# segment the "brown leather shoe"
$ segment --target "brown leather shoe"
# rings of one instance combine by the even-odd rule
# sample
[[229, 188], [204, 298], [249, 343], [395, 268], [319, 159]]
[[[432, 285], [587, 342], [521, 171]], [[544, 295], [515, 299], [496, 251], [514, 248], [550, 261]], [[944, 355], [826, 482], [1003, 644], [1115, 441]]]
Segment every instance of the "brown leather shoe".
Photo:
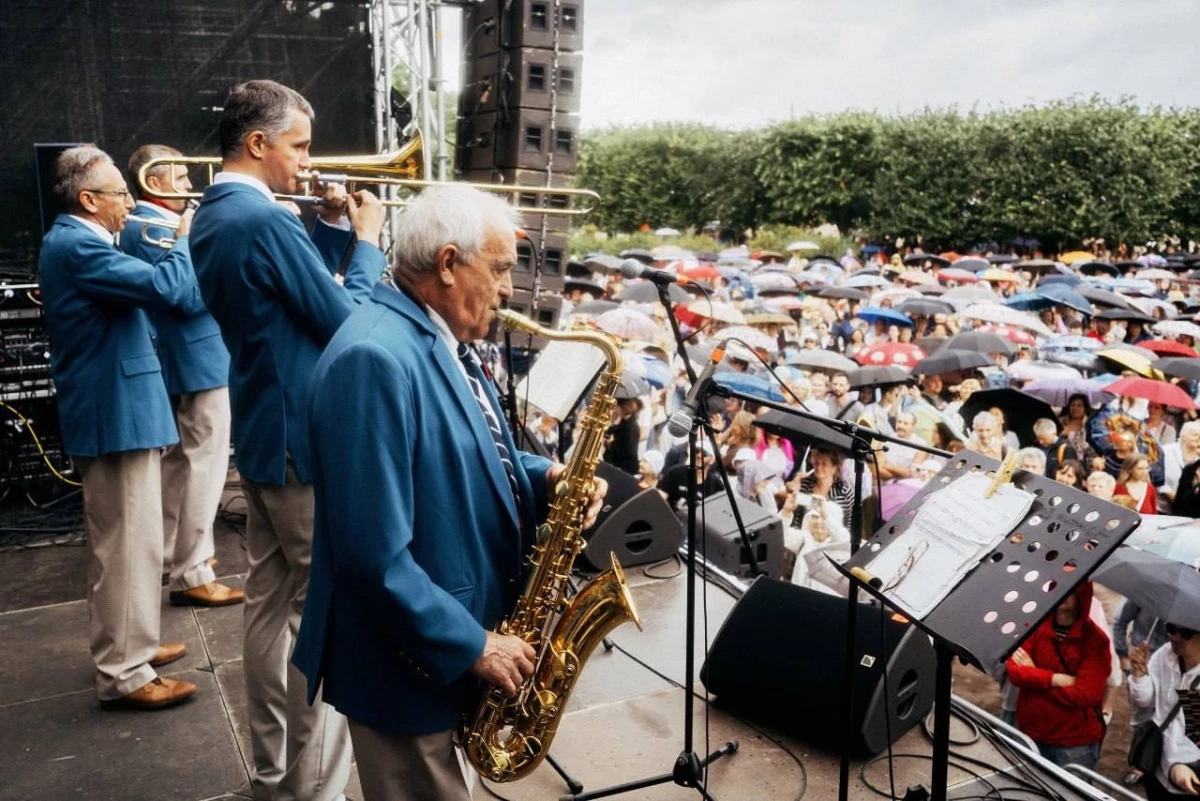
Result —
[[159, 667], [173, 662], [183, 657], [187, 652], [187, 648], [185, 644], [180, 642], [169, 642], [159, 646], [153, 658], [149, 661], [149, 665], [153, 667]]
[[191, 605], [213, 607], [242, 603], [244, 599], [244, 592], [239, 589], [229, 587], [214, 581], [201, 586], [181, 591], [170, 591], [169, 600], [172, 605], [183, 606]]
[[191, 697], [196, 692], [196, 685], [190, 682], [159, 677], [137, 690], [117, 699], [100, 701], [103, 709], [113, 709], [157, 710], [178, 704]]

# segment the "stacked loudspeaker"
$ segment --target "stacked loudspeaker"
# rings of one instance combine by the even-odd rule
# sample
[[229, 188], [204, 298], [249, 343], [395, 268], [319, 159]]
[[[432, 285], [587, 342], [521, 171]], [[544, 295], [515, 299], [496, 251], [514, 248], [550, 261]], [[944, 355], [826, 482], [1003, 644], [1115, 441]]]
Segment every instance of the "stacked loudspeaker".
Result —
[[[583, 0], [486, 0], [467, 6], [463, 15], [464, 87], [460, 95], [456, 166], [461, 179], [518, 186], [567, 188], [572, 185], [577, 162], [580, 98]], [[569, 254], [567, 217], [525, 212], [524, 223], [530, 241], [518, 243], [518, 264], [513, 273], [514, 295], [510, 307], [528, 309], [534, 305], [533, 292], [561, 293]], [[520, 206], [550, 208], [568, 206], [568, 197], [550, 194], [522, 196]], [[559, 308], [553, 301], [539, 297], [536, 306]], [[540, 271], [535, 257], [541, 253]]]

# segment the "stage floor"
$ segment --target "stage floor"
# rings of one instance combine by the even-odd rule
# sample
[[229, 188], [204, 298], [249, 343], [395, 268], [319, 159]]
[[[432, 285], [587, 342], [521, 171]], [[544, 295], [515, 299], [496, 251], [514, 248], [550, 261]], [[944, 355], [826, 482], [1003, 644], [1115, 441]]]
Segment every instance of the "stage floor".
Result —
[[[87, 549], [78, 544], [19, 549], [0, 553], [0, 642], [5, 643], [0, 687], [0, 799], [119, 801], [235, 799], [248, 795], [249, 750], [241, 656], [242, 608], [200, 609], [171, 607], [163, 594], [162, 638], [186, 642], [190, 653], [163, 674], [194, 681], [200, 689], [192, 702], [163, 712], [102, 712], [94, 695], [86, 635]], [[589, 791], [670, 771], [683, 743], [685, 646], [686, 580], [671, 564], [658, 568], [669, 578], [653, 578], [638, 566], [627, 572], [646, 629], [623, 626], [611, 638], [626, 652], [600, 650], [589, 660], [551, 752]], [[787, 735], [762, 731], [714, 706], [694, 700], [696, 751], [737, 739], [738, 753], [717, 762], [709, 772], [709, 789], [718, 799], [833, 799], [838, 793], [838, 758]], [[240, 586], [247, 568], [240, 534], [219, 520], [217, 535], [218, 574], [225, 583]], [[525, 781], [494, 788], [508, 800], [558, 798], [567, 788], [547, 763]], [[990, 679], [956, 667], [956, 692], [983, 707], [996, 708]], [[706, 590], [707, 632], [710, 641], [735, 603], [731, 596], [711, 583]], [[926, 759], [899, 758], [894, 761], [896, 791], [930, 781]], [[681, 799], [698, 797], [697, 792], [670, 784], [621, 795], [629, 799]], [[930, 746], [917, 727], [896, 742], [895, 754], [929, 754]], [[1006, 760], [983, 742], [957, 750], [999, 768]], [[851, 799], [880, 798], [863, 783], [857, 762], [851, 772]], [[887, 762], [875, 762], [865, 774], [873, 786], [887, 788]], [[951, 785], [968, 794], [969, 773], [951, 768]], [[349, 799], [361, 799], [356, 774], [346, 792]], [[1109, 775], [1121, 769], [1106, 747]], [[838, 693], [839, 686], [813, 687], [815, 693]], [[705, 631], [704, 615], [698, 615], [699, 632]], [[697, 645], [696, 671], [704, 657]], [[483, 789], [476, 789], [475, 799], [489, 797]]]

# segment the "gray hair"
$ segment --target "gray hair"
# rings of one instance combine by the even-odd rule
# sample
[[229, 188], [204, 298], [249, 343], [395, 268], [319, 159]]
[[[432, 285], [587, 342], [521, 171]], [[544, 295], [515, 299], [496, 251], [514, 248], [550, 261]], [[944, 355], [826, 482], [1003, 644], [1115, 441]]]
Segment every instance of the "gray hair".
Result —
[[54, 184], [54, 192], [68, 212], [81, 209], [78, 198], [79, 194], [98, 180], [97, 172], [100, 167], [113, 164], [111, 157], [103, 151], [91, 145], [68, 148], [62, 152], [55, 163]]
[[[148, 144], [140, 147], [131, 155], [128, 165], [128, 170], [132, 181], [136, 186], [138, 174], [142, 167], [153, 160], [168, 158], [183, 155], [176, 149], [162, 144]], [[170, 165], [160, 163], [147, 172], [147, 176], [161, 176], [169, 171]], [[138, 190], [140, 196], [141, 192], [139, 185]]]
[[1195, 431], [1200, 431], [1200, 420], [1191, 420], [1182, 424], [1179, 431], [1179, 438], [1182, 439], [1185, 434], [1189, 434]]
[[291, 111], [296, 108], [311, 119], [315, 118], [313, 108], [304, 97], [291, 88], [270, 80], [253, 80], [235, 86], [230, 92], [225, 102], [218, 130], [219, 147], [223, 158], [233, 158], [237, 156], [247, 135], [255, 131], [262, 131], [271, 142], [291, 127]]
[[1026, 459], [1032, 459], [1037, 465], [1035, 472], [1041, 474], [1045, 472], [1047, 459], [1046, 454], [1038, 448], [1034, 447], [1027, 447], [1019, 450], [1017, 454], [1018, 458], [1018, 466], [1023, 465]]
[[425, 189], [410, 203], [398, 222], [394, 243], [394, 272], [412, 281], [418, 281], [426, 274], [436, 270], [438, 253], [445, 245], [455, 245], [468, 260], [481, 252], [487, 235], [494, 231], [510, 231], [520, 226], [520, 215], [516, 209], [498, 197], [468, 186], [454, 184]]
[[1033, 429], [1035, 435], [1056, 435], [1058, 430], [1054, 422], [1047, 418], [1040, 418], [1034, 422]]
[[1114, 488], [1117, 480], [1110, 474], [1104, 471], [1094, 471], [1087, 476], [1085, 483], [1097, 483], [1100, 487], [1105, 488], [1110, 490]]
[[916, 417], [914, 413], [906, 411], [902, 411], [896, 414], [895, 418], [898, 423], [902, 418], [906, 419], [910, 423], [916, 425]]
[[998, 419], [991, 412], [984, 410], [977, 413], [972, 420], [972, 430], [981, 423], [988, 424], [995, 427], [999, 426]]

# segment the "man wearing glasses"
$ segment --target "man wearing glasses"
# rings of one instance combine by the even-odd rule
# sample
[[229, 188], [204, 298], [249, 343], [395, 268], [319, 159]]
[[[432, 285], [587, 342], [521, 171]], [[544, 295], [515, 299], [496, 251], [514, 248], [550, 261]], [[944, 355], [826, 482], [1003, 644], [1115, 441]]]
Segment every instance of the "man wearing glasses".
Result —
[[187, 259], [171, 259], [156, 267], [119, 251], [114, 242], [133, 203], [120, 171], [104, 151], [85, 145], [63, 151], [55, 166], [55, 192], [64, 208], [45, 237], [39, 259], [39, 274], [64, 446], [82, 481], [87, 536], [92, 558], [89, 576], [89, 643], [96, 671], [95, 688], [103, 706], [156, 710], [181, 702], [196, 692], [194, 683], [157, 677], [154, 667], [179, 659], [187, 651], [181, 642], [160, 645], [160, 576], [163, 552], [160, 449], [178, 442], [175, 422], [153, 343], [147, 310], [173, 310], [187, 314], [203, 308], [193, 271]]
[[1197, 689], [1200, 684], [1200, 637], [1195, 629], [1172, 623], [1166, 623], [1168, 643], [1151, 654], [1145, 643], [1130, 649], [1131, 676], [1129, 682], [1131, 706], [1150, 714], [1155, 724], [1164, 729], [1161, 760], [1156, 771], [1145, 777], [1144, 785], [1149, 801], [1200, 795], [1200, 696]]

